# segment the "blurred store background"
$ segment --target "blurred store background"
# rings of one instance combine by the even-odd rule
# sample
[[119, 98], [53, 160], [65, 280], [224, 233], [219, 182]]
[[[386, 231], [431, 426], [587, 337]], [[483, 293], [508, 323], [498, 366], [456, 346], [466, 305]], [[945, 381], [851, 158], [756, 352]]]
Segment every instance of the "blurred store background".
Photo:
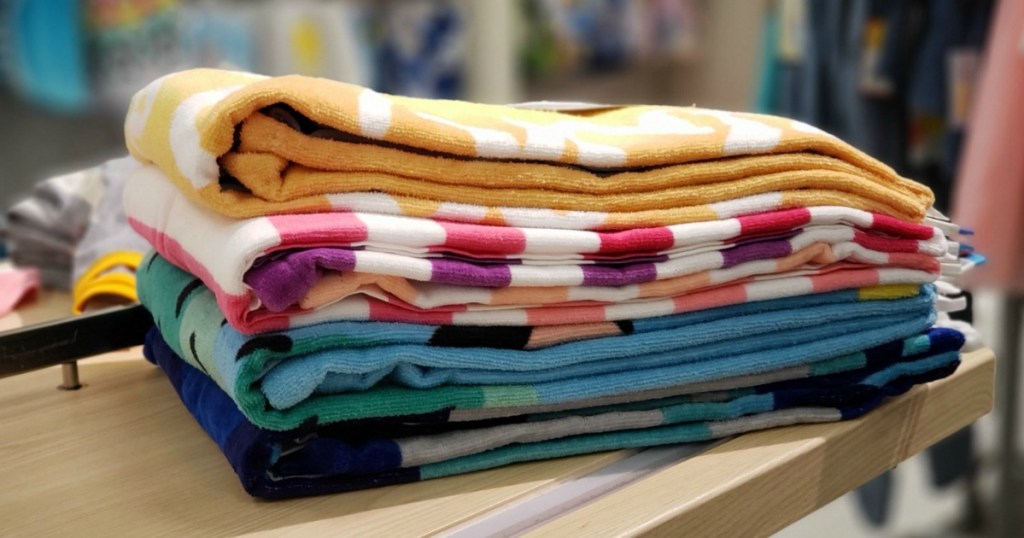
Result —
[[1019, 101], [1024, 65], [1024, 21], [996, 15], [1018, 0], [395, 0], [209, 1], [205, 0], [0, 0], [0, 103], [5, 121], [0, 133], [0, 207], [7, 208], [30, 193], [36, 182], [124, 154], [122, 124], [129, 97], [143, 84], [165, 73], [196, 66], [228, 67], [271, 75], [295, 73], [338, 79], [397, 94], [503, 103], [539, 100], [671, 104], [774, 113], [803, 119], [847, 140], [935, 191], [939, 210], [947, 212], [970, 206], [969, 217], [998, 201], [1001, 234], [997, 242], [979, 236], [978, 244], [994, 263], [988, 277], [982, 269], [973, 299], [975, 322], [1002, 361], [1001, 412], [782, 532], [780, 536], [985, 536], [997, 526], [998, 506], [1024, 508], [1015, 489], [1016, 462], [999, 458], [1000, 450], [1017, 441], [1017, 370], [1013, 357], [1024, 288], [1024, 164], [1009, 160], [994, 183], [984, 163], [992, 160], [991, 150], [1020, 148], [1023, 141], [971, 134], [999, 132], [983, 121], [1023, 122], [1022, 105], [1007, 106], [1001, 119], [983, 109], [999, 96]]

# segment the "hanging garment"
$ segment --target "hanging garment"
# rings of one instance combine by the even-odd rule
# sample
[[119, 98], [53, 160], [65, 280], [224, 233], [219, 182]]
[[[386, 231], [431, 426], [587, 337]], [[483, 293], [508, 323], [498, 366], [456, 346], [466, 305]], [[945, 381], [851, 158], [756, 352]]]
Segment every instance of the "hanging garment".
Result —
[[1024, 195], [1024, 153], [1021, 149], [1020, 131], [1024, 116], [1024, 101], [1020, 97], [1024, 92], [1024, 54], [1019, 46], [1024, 28], [1024, 2], [1006, 1], [1000, 3], [974, 101], [973, 110], [967, 129], [967, 139], [957, 180], [955, 214], [957, 220], [976, 232], [971, 241], [974, 247], [989, 258], [989, 263], [975, 271], [971, 279], [975, 284], [991, 286], [1011, 293], [1024, 294]]

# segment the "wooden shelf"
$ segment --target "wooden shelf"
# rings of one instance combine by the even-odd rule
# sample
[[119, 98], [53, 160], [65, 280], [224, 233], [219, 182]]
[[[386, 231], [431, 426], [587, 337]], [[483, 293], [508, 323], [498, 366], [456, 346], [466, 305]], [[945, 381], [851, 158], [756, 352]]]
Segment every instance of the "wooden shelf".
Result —
[[830, 424], [794, 426], [743, 435], [614, 493], [544, 526], [535, 535], [567, 536], [586, 535], [768, 536], [866, 482], [988, 413], [992, 409], [995, 360], [991, 351], [986, 349], [964, 354], [963, 364], [952, 377], [920, 386], [857, 420]]

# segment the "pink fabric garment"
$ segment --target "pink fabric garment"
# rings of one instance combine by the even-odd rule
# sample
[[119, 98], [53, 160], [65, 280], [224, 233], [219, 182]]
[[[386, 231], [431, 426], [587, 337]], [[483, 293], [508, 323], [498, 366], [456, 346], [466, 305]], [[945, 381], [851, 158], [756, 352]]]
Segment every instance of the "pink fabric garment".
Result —
[[40, 284], [40, 274], [37, 268], [5, 268], [0, 270], [0, 316], [8, 314], [22, 301], [38, 289]]
[[954, 220], [964, 227], [976, 231], [976, 236], [966, 239], [990, 261], [972, 272], [970, 283], [995, 287], [1024, 295], [1024, 137], [1022, 131], [1024, 119], [1024, 51], [1020, 46], [1024, 29], [1024, 0], [1000, 1], [989, 39], [989, 44], [973, 103], [972, 117], [967, 129], [967, 138], [956, 188]]

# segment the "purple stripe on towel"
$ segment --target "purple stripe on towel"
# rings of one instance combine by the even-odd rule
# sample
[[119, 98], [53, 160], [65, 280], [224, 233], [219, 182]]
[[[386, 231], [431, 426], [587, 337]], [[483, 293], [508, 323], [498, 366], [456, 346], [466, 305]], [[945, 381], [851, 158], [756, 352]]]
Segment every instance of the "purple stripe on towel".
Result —
[[787, 239], [786, 241], [773, 241], [753, 243], [735, 247], [722, 251], [723, 263], [723, 268], [729, 268], [741, 263], [758, 260], [783, 257], [792, 253], [792, 245]]
[[[361, 271], [371, 271], [375, 265], [366, 263], [372, 255], [376, 261], [382, 254], [337, 247], [320, 247], [276, 252], [259, 259], [244, 275], [244, 281], [269, 312], [280, 312], [300, 303], [325, 273], [342, 273], [356, 271], [357, 259], [362, 259]], [[485, 263], [475, 263], [460, 257], [428, 258], [432, 270], [428, 281], [439, 284], [493, 288], [508, 287], [511, 283], [511, 263], [495, 263], [494, 259]], [[622, 286], [653, 281], [658, 278], [657, 265], [639, 256], [629, 263], [625, 260], [607, 263], [580, 264], [584, 286]], [[790, 241], [782, 239], [736, 245], [721, 252], [725, 269], [749, 261], [783, 257], [792, 253]], [[399, 257], [382, 261], [385, 266], [403, 263]]]
[[508, 265], [489, 264], [485, 265], [479, 265], [459, 260], [435, 258], [430, 260], [432, 267], [431, 282], [454, 285], [486, 287], [507, 287], [511, 282], [511, 273]]
[[[322, 247], [278, 252], [260, 259], [246, 273], [243, 280], [269, 311], [280, 312], [300, 302], [325, 273], [353, 272], [356, 268], [357, 253], [350, 249], [333, 247]], [[432, 268], [430, 281], [435, 283], [468, 286], [491, 287], [507, 287], [511, 282], [510, 264], [476, 264], [460, 260], [438, 258], [429, 260]]]
[[748, 236], [745, 236], [726, 242], [734, 246], [777, 240], [790, 239], [806, 231], [801, 228], [789, 230]]
[[582, 266], [584, 286], [621, 286], [655, 280], [657, 276], [657, 271], [654, 264], [645, 263], [622, 266], [588, 265]]
[[243, 280], [251, 288], [267, 309], [273, 312], [280, 312], [298, 303], [321, 278], [321, 270], [326, 269], [338, 272], [352, 271], [355, 267], [356, 253], [348, 249], [326, 248], [314, 248], [310, 249], [288, 251], [258, 260], [245, 274]]

